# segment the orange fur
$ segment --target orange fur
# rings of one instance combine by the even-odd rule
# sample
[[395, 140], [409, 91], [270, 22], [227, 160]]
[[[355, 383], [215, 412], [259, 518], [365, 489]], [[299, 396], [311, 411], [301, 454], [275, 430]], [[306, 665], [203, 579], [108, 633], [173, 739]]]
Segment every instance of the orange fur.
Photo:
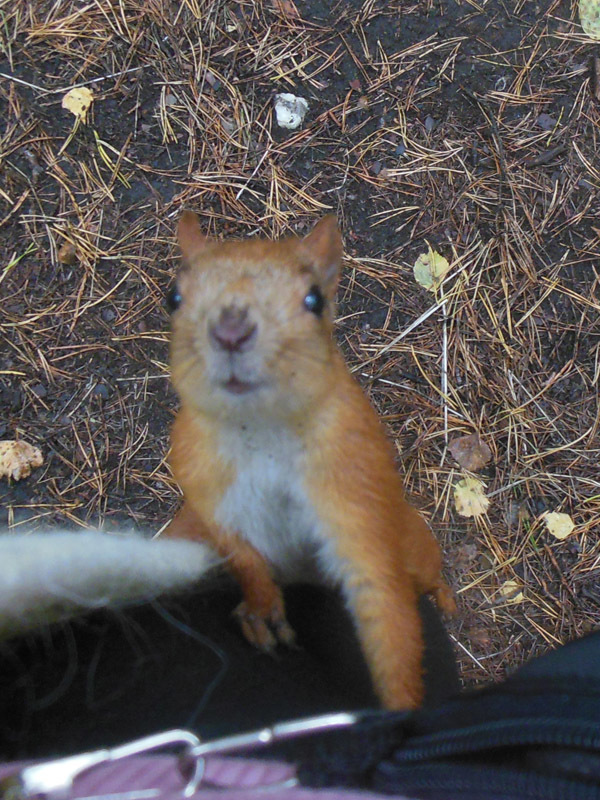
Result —
[[[440, 549], [421, 515], [406, 502], [390, 444], [373, 409], [347, 369], [332, 337], [333, 301], [341, 259], [341, 238], [333, 217], [325, 217], [305, 239], [215, 243], [202, 236], [195, 215], [185, 211], [179, 226], [179, 239], [187, 266], [177, 279], [183, 303], [173, 314], [172, 375], [183, 405], [172, 430], [171, 466], [186, 498], [182, 508], [167, 530], [167, 535], [207, 540], [224, 559], [243, 591], [244, 600], [238, 612], [245, 636], [267, 650], [278, 641], [293, 642], [277, 580], [295, 579], [295, 569], [313, 560], [323, 579], [340, 584], [354, 619], [378, 694], [387, 708], [408, 708], [418, 705], [422, 697], [421, 661], [422, 645], [417, 596], [431, 592], [445, 612], [455, 608], [451, 593], [442, 579]], [[302, 303], [313, 286], [319, 286], [327, 302], [322, 314], [314, 314]], [[233, 335], [236, 348], [218, 342]]]

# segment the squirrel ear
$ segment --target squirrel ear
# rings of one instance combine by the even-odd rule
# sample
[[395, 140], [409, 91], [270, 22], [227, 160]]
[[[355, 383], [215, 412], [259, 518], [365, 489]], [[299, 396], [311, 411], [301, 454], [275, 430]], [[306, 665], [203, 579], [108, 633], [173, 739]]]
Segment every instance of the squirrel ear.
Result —
[[302, 241], [305, 251], [309, 254], [312, 264], [321, 280], [321, 284], [325, 293], [331, 296], [335, 292], [339, 276], [343, 251], [341, 234], [334, 214], [329, 214], [321, 219], [313, 229]]
[[201, 250], [207, 245], [210, 240], [201, 232], [199, 216], [190, 210], [184, 210], [179, 220], [178, 227], [178, 240], [184, 258], [189, 261]]

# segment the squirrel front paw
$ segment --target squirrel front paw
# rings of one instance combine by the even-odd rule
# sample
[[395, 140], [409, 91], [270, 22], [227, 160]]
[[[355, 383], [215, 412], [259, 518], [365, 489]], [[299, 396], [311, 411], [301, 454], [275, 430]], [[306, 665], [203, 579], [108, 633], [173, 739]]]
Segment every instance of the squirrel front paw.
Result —
[[235, 608], [234, 615], [239, 621], [243, 635], [252, 645], [265, 652], [270, 653], [274, 651], [278, 642], [292, 648], [296, 645], [295, 633], [287, 621], [282, 604], [276, 603], [265, 613], [250, 608], [247, 602], [243, 601]]

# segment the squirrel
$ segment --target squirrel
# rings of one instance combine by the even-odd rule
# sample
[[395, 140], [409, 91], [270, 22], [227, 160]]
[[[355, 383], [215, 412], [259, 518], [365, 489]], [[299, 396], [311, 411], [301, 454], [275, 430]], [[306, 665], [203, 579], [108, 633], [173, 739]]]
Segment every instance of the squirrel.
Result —
[[453, 594], [442, 578], [440, 548], [421, 514], [407, 503], [391, 445], [375, 411], [349, 371], [333, 338], [334, 300], [342, 262], [342, 239], [334, 214], [323, 217], [305, 238], [293, 236], [275, 241], [261, 239], [219, 242], [203, 235], [197, 214], [185, 209], [178, 224], [178, 238], [184, 262], [167, 300], [172, 313], [171, 374], [181, 405], [171, 431], [170, 466], [184, 496], [183, 505], [165, 531], [166, 536], [207, 542], [218, 554], [242, 590], [243, 600], [235, 612], [245, 638], [268, 652], [279, 643], [294, 645], [294, 633], [286, 619], [281, 584], [315, 580], [339, 586], [353, 619], [377, 695], [385, 708], [412, 709], [422, 701], [422, 635], [417, 603], [419, 594], [432, 594], [443, 612], [454, 612]]

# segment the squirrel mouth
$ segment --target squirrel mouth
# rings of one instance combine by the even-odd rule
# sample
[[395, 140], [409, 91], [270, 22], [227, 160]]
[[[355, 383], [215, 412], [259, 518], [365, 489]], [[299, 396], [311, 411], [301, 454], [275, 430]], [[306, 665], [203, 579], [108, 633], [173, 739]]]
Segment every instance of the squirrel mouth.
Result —
[[234, 375], [222, 384], [224, 389], [230, 393], [238, 395], [242, 395], [254, 391], [259, 388], [260, 384], [247, 382], [241, 380]]

